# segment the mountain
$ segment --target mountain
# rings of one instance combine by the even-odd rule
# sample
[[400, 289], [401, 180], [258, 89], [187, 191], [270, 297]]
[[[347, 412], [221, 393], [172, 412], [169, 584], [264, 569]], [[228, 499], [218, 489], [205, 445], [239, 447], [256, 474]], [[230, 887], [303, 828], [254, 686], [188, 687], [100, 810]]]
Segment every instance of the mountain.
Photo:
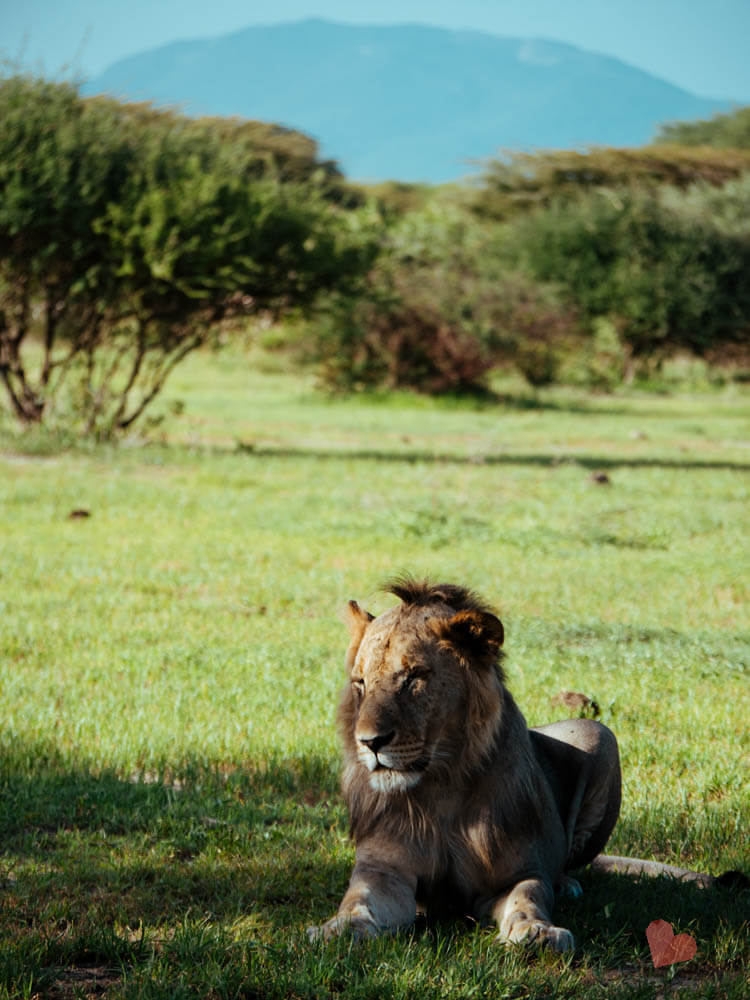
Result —
[[358, 180], [446, 181], [472, 172], [472, 161], [503, 149], [578, 148], [594, 144], [629, 146], [647, 143], [662, 122], [706, 118], [730, 103], [700, 98], [620, 61], [563, 44], [535, 39], [502, 38], [471, 31], [455, 31], [417, 25], [381, 27], [351, 26], [316, 19], [273, 26], [258, 26], [218, 38], [174, 43], [118, 61], [82, 87], [83, 94], [108, 93], [117, 97], [175, 105], [190, 114], [237, 116], [279, 123], [308, 133], [319, 141], [322, 155], [336, 159], [349, 177]]

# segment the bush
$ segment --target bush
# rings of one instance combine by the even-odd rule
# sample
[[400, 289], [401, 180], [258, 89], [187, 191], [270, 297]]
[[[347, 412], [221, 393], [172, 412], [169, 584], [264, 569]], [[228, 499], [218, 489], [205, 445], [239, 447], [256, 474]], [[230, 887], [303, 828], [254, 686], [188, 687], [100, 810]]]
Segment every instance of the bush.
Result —
[[428, 393], [485, 392], [488, 373], [502, 363], [513, 363], [534, 386], [552, 381], [575, 328], [573, 312], [563, 309], [553, 290], [501, 265], [490, 231], [458, 210], [430, 208], [407, 214], [392, 227], [365, 285], [356, 295], [337, 295], [330, 303], [328, 317], [311, 331], [313, 356], [320, 364], [324, 382], [335, 389], [406, 388]]
[[604, 316], [616, 330], [632, 363], [662, 358], [682, 348], [703, 356], [720, 344], [744, 340], [750, 328], [750, 223], [750, 183], [745, 178], [717, 190], [705, 185], [681, 193], [669, 188], [653, 193], [602, 191], [558, 204], [516, 221], [507, 232], [508, 253], [541, 281], [559, 283], [589, 323]]

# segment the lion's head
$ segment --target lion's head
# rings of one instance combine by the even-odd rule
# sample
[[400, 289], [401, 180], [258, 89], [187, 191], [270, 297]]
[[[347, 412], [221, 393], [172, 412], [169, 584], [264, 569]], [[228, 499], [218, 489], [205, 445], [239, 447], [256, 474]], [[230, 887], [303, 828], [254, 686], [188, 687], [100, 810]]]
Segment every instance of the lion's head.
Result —
[[351, 639], [347, 655], [349, 681], [340, 704], [339, 721], [346, 752], [345, 785], [360, 784], [365, 777], [370, 791], [383, 794], [408, 791], [421, 783], [456, 779], [457, 774], [473, 769], [493, 744], [501, 716], [505, 692], [501, 665], [503, 626], [494, 613], [471, 591], [451, 585], [431, 585], [406, 579], [394, 582], [387, 588], [403, 602], [375, 619], [352, 601], [347, 610]]

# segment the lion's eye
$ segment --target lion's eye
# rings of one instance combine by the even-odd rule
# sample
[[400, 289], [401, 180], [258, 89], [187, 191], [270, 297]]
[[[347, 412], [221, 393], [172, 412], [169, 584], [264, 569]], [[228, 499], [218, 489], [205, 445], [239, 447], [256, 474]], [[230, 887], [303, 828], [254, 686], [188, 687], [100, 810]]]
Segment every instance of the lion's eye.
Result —
[[422, 675], [413, 672], [406, 675], [403, 680], [400, 687], [400, 692], [408, 692], [417, 690], [422, 686], [421, 682], [423, 679]]
[[365, 684], [364, 679], [360, 678], [352, 678], [351, 681], [352, 686], [356, 694], [360, 696], [364, 695], [365, 691]]

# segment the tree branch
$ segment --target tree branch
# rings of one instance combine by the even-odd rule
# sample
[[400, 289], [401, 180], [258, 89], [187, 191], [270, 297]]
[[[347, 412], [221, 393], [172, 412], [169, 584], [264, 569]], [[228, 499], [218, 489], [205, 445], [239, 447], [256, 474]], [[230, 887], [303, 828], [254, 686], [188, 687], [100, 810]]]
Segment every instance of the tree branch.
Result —
[[168, 376], [174, 368], [187, 354], [201, 346], [205, 338], [202, 333], [197, 334], [179, 349], [162, 367], [155, 379], [149, 392], [145, 394], [141, 401], [131, 414], [120, 419], [117, 424], [118, 428], [125, 430], [136, 420], [161, 390]]

